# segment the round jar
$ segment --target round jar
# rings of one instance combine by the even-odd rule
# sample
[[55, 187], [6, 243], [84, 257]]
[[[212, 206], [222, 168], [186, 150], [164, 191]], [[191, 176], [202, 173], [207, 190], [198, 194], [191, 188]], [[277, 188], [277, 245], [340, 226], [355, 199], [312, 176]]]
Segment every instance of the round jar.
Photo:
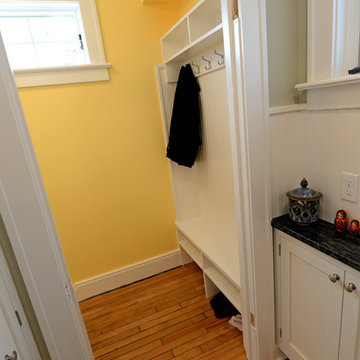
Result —
[[289, 199], [289, 214], [291, 219], [295, 222], [301, 225], [309, 225], [317, 221], [319, 217], [320, 199], [323, 195], [321, 193], [313, 189], [307, 188], [308, 184], [307, 180], [304, 177], [300, 183], [301, 187], [297, 188], [288, 192], [287, 195]]

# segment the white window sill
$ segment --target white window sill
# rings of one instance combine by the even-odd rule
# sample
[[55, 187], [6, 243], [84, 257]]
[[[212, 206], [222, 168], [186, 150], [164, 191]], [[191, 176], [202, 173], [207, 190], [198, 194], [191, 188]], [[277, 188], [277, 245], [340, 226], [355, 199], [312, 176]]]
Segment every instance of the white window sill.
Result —
[[350, 75], [342, 77], [328, 79], [310, 82], [298, 84], [294, 87], [298, 90], [305, 90], [322, 88], [338, 86], [347, 85], [360, 82], [360, 75], [358, 74], [356, 75]]
[[101, 64], [90, 64], [67, 66], [49, 67], [26, 69], [18, 69], [13, 71], [16, 83], [18, 88], [23, 87], [28, 87], [60, 84], [75, 83], [109, 80], [108, 69], [112, 64], [107, 63]]

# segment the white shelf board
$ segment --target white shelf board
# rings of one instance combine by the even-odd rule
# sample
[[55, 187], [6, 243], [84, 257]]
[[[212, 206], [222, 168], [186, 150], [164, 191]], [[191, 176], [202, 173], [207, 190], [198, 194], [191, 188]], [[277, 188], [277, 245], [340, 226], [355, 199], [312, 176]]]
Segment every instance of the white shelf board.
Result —
[[165, 59], [165, 64], [177, 63], [180, 62], [185, 61], [191, 57], [198, 54], [207, 49], [213, 45], [218, 43], [223, 40], [223, 27], [221, 23], [219, 25], [212, 29], [208, 32], [179, 51], [168, 59]]
[[[194, 7], [190, 9], [188, 13], [187, 13], [174, 24], [160, 39], [161, 41], [165, 39], [172, 31], [174, 31], [179, 24], [186, 19], [194, 12], [206, 2], [208, 0], [200, 0]], [[170, 0], [143, 0], [143, 2], [144, 4], [149, 3], [154, 3], [158, 1], [162, 2], [163, 3], [169, 3], [172, 1]], [[179, 3], [183, 0], [175, 0], [175, 3]]]
[[186, 251], [189, 256], [194, 260], [201, 269], [203, 269], [203, 265], [201, 251], [194, 246], [190, 241], [184, 239], [179, 241], [179, 244], [182, 249]]
[[218, 269], [212, 266], [204, 270], [204, 272], [208, 277], [228, 299], [237, 309], [240, 313], [241, 312], [240, 289], [232, 284]]
[[240, 269], [238, 256], [235, 245], [231, 248], [226, 248], [223, 244], [235, 244], [235, 240], [229, 238], [227, 234], [222, 231], [214, 224], [202, 217], [198, 217], [176, 223], [178, 230], [188, 238], [196, 247], [200, 249], [203, 254], [229, 278], [234, 284], [240, 288], [240, 274], [239, 269]]

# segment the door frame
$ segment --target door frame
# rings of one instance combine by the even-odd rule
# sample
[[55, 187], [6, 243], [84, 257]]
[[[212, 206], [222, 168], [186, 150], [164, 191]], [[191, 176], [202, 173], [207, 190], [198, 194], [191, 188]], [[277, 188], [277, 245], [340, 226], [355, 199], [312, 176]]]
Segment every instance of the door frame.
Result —
[[[21, 358], [35, 360], [40, 359], [40, 354], [27, 319], [25, 312], [23, 308], [7, 264], [3, 251], [0, 246], [0, 310], [2, 310], [10, 332], [13, 337]], [[16, 314], [17, 311], [21, 322], [21, 325]]]
[[52, 360], [74, 359], [83, 360], [92, 360], [93, 356], [81, 315], [73, 289], [49, 205], [20, 101], [13, 75], [10, 69], [2, 40], [0, 36], [0, 106], [2, 111], [0, 141], [0, 213], [23, 278], [46, 344]]
[[247, 336], [249, 360], [277, 360], [286, 358], [276, 345], [275, 336], [274, 268], [271, 220], [271, 184], [269, 114], [268, 70], [267, 51], [266, 8], [266, 0], [237, 0], [239, 11], [239, 23], [228, 20], [229, 34], [234, 34], [234, 38], [228, 41], [233, 47], [235, 75], [233, 82], [233, 91], [235, 114], [235, 134], [238, 146], [236, 151], [238, 180], [237, 184], [240, 201], [239, 222], [242, 295], [242, 301], [246, 303], [248, 314], [244, 314], [249, 331]]

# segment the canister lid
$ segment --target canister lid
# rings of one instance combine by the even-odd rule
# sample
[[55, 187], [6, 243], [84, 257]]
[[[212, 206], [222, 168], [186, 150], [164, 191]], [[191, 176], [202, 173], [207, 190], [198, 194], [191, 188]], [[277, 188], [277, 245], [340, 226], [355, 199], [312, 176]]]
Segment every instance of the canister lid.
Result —
[[314, 190], [310, 188], [307, 188], [308, 184], [307, 180], [304, 177], [300, 183], [301, 187], [297, 188], [288, 192], [287, 195], [290, 199], [301, 200], [316, 200], [321, 198], [322, 194], [318, 191]]

